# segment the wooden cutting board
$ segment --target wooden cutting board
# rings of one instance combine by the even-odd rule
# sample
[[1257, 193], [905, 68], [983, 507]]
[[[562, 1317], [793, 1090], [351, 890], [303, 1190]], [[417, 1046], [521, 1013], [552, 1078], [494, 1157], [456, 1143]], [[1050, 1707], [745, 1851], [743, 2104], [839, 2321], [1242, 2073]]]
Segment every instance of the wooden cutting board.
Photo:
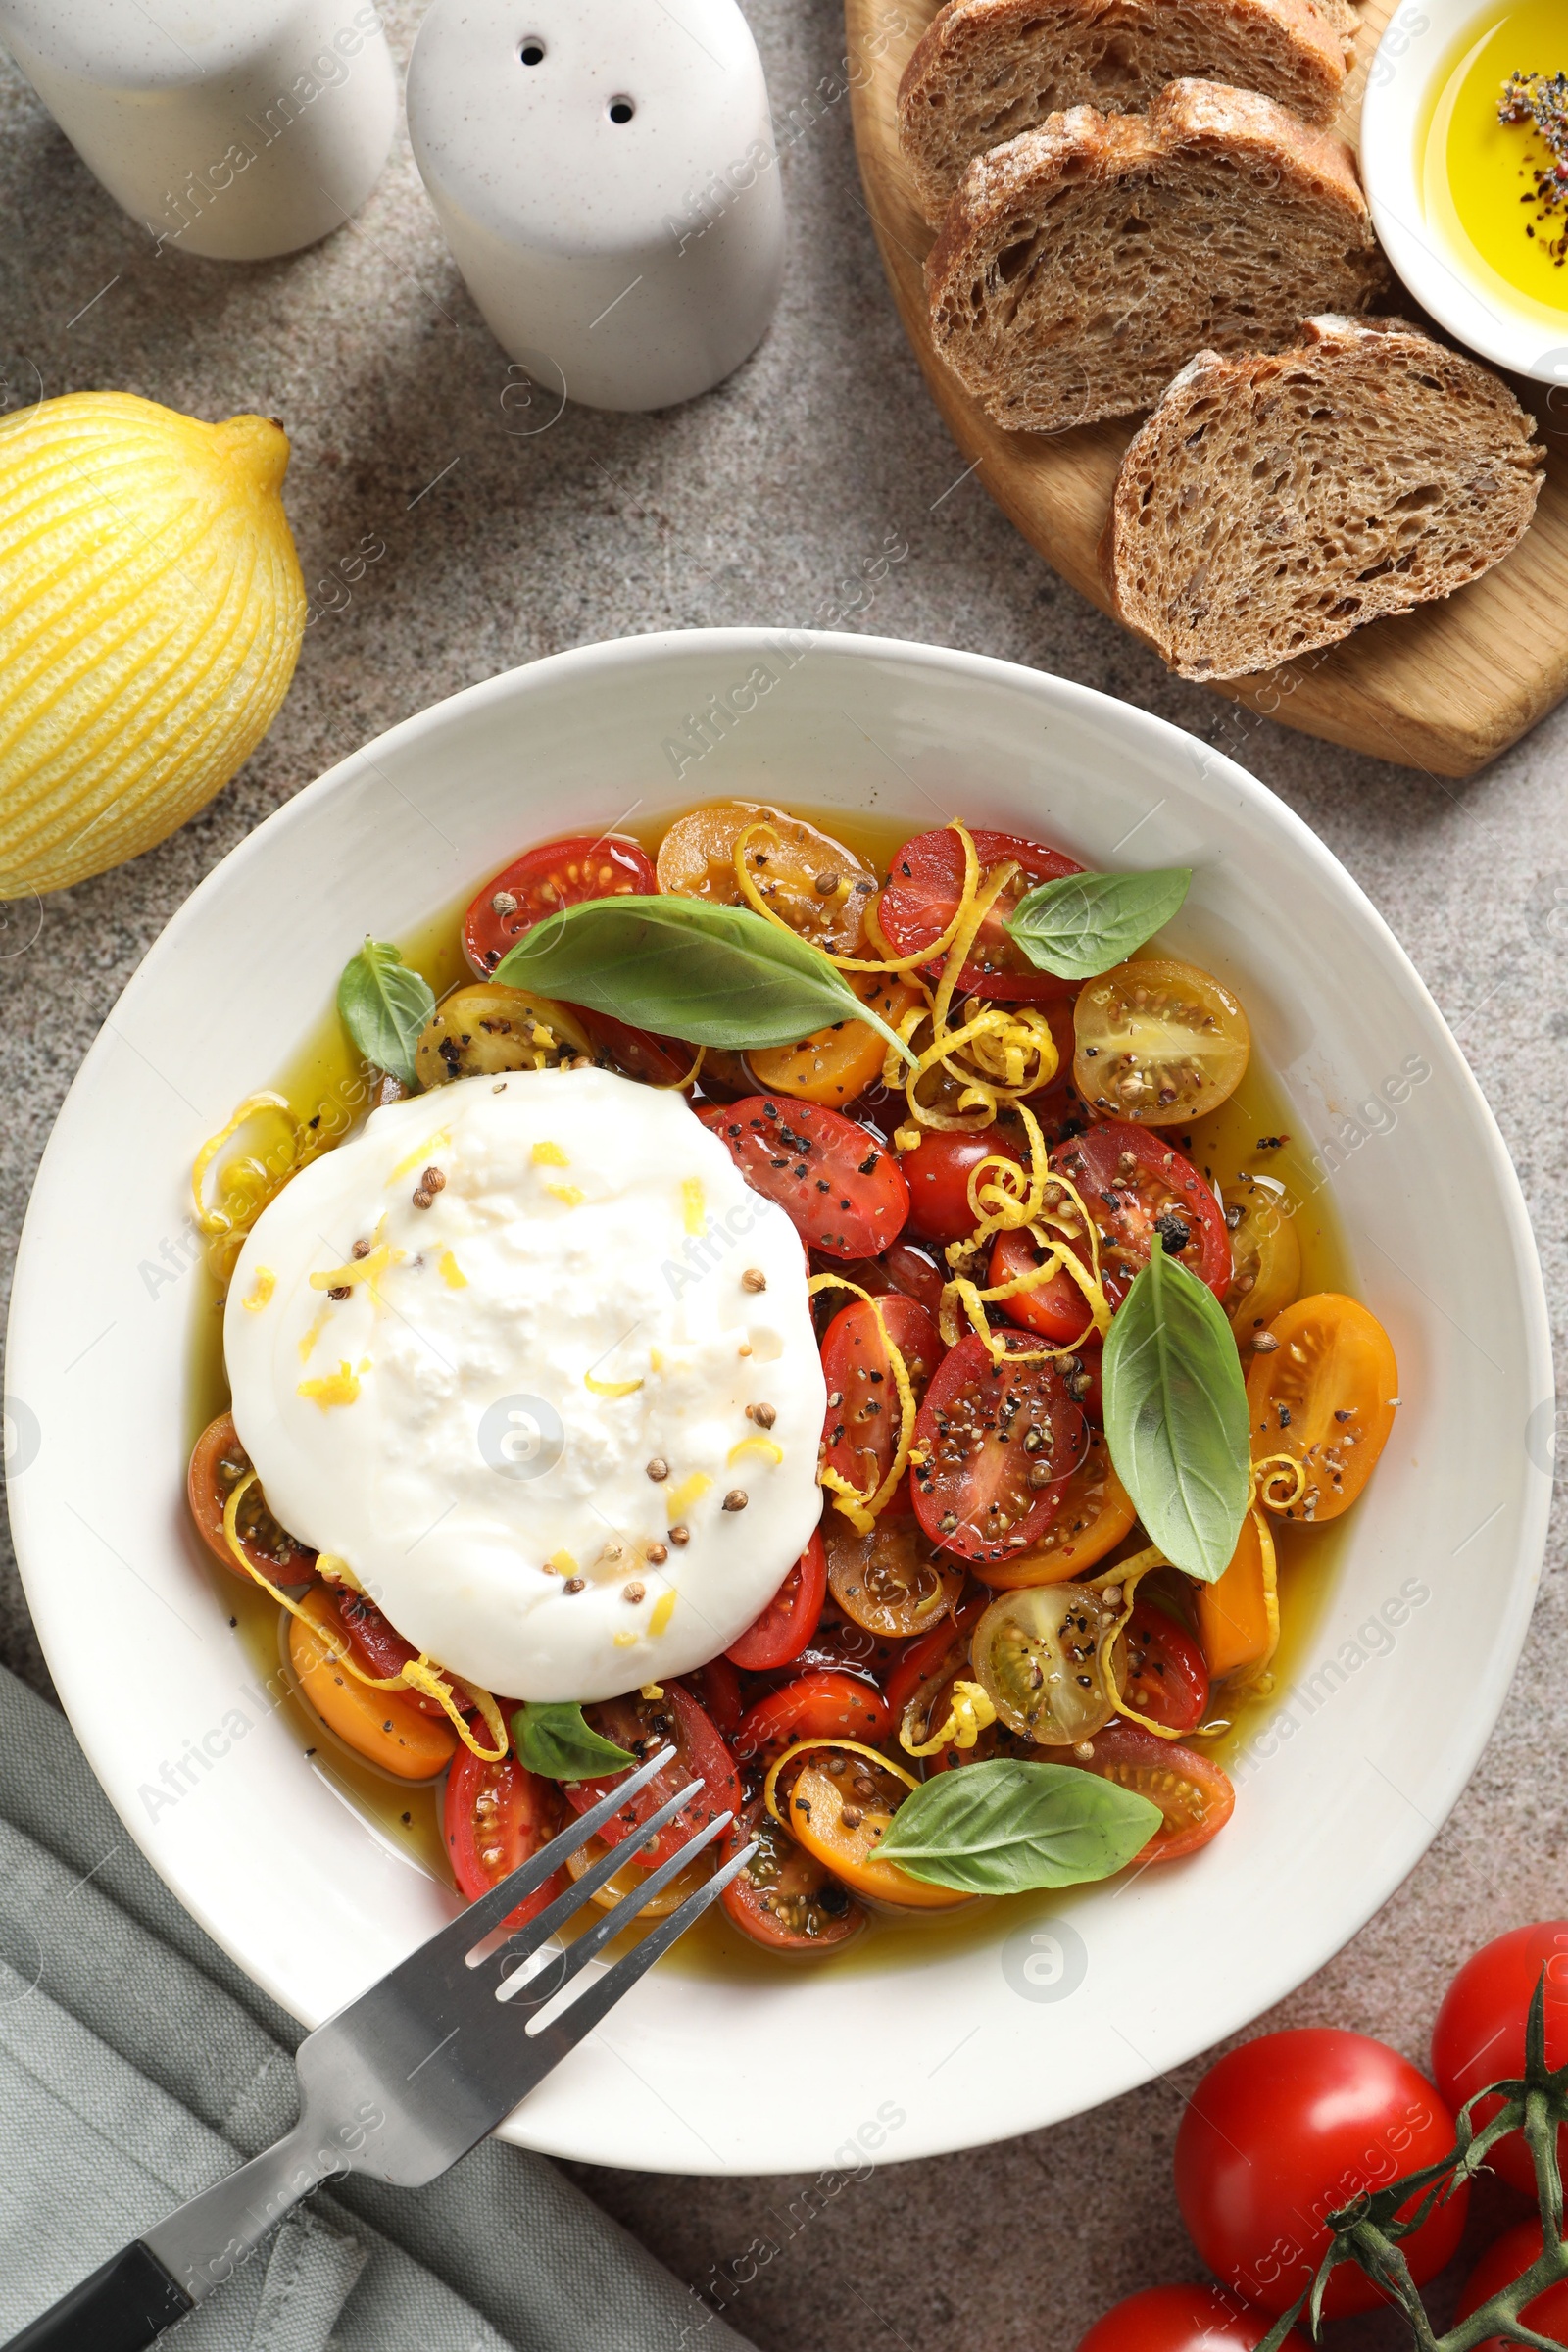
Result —
[[[1371, 623], [1337, 647], [1246, 680], [1215, 684], [1208, 690], [1307, 733], [1435, 776], [1468, 777], [1520, 737], [1568, 692], [1568, 416], [1548, 412], [1549, 387], [1516, 381], [1514, 389], [1540, 425], [1548, 453], [1546, 479], [1531, 530], [1505, 562], [1447, 601]], [[1138, 420], [1107, 421], [1051, 436], [1002, 431], [949, 372], [932, 350], [921, 270], [933, 237], [912, 199], [897, 140], [895, 101], [902, 72], [939, 0], [846, 0], [847, 55], [856, 139], [866, 203], [902, 321], [952, 435], [1000, 508], [1051, 565], [1102, 610], [1110, 609], [1097, 555], [1119, 462]], [[1358, 48], [1338, 127], [1353, 143], [1366, 71], [1396, 0], [1366, 0]]]

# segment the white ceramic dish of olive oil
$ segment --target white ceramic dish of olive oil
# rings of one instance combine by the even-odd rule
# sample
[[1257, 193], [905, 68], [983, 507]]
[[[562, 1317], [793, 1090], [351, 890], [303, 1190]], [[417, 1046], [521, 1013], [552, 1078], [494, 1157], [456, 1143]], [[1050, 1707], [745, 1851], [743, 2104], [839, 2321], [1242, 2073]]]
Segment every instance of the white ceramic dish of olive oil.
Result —
[[[1369, 903], [1312, 833], [1245, 771], [1166, 723], [1066, 681], [970, 655], [844, 635], [706, 631], [591, 646], [490, 680], [405, 722], [301, 793], [233, 852], [189, 900], [144, 961], [84, 1062], [44, 1155], [20, 1251], [9, 1336], [16, 1544], [47, 1658], [74, 1725], [131, 1836], [211, 1935], [306, 2025], [330, 2014], [451, 1914], [456, 1896], [399, 1856], [311, 1770], [291, 1730], [265, 1708], [183, 1507], [197, 1285], [148, 1283], [145, 1266], [179, 1262], [191, 1155], [245, 1092], [284, 1066], [329, 1006], [341, 965], [367, 932], [397, 939], [472, 889], [529, 841], [734, 793], [934, 825], [949, 815], [1052, 840], [1089, 864], [1193, 865], [1196, 881], [1170, 941], [1238, 991], [1297, 1128], [1330, 1163], [1355, 1287], [1392, 1332], [1404, 1402], [1378, 1475], [1348, 1517], [1306, 1651], [1239, 1758], [1235, 1820], [1191, 1861], [981, 1914], [961, 1938], [874, 1940], [838, 1963], [708, 1974], [665, 1963], [508, 2124], [509, 2137], [572, 2159], [690, 2173], [799, 2170], [945, 2151], [1041, 2127], [1135, 2086], [1246, 2024], [1325, 1962], [1406, 1875], [1457, 1798], [1500, 1708], [1530, 1617], [1550, 1497], [1551, 1369], [1543, 1287], [1518, 1181], [1474, 1078], [1412, 967]], [[696, 735], [687, 714], [720, 707], [726, 718]]]

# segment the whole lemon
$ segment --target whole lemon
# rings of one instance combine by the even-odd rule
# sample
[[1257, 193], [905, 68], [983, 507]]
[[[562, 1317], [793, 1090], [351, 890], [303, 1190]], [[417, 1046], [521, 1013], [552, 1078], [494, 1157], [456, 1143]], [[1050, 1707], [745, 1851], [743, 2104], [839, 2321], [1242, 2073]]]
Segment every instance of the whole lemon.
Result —
[[280, 494], [290, 447], [280, 424], [249, 414], [213, 425], [129, 394], [86, 392], [62, 396], [0, 421], [0, 900], [58, 889], [110, 868], [168, 837], [230, 779], [267, 732], [290, 683], [302, 637], [307, 600]]

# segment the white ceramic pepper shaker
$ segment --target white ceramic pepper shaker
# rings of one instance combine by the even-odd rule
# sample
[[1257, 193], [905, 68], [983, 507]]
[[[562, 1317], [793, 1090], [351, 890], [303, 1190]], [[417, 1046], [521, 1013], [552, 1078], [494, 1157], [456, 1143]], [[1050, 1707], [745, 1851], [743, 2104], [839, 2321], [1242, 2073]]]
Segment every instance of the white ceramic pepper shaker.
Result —
[[776, 304], [783, 270], [783, 211], [765, 81], [753, 37], [735, 0], [681, 0], [671, 9], [636, 0], [436, 0], [419, 28], [405, 94], [415, 155], [456, 261], [501, 347], [551, 391], [607, 410], [652, 410], [689, 399], [726, 377], [761, 339]]
[[0, 39], [90, 171], [129, 215], [145, 223], [158, 248], [228, 260], [262, 260], [296, 250], [326, 235], [364, 203], [384, 167], [396, 122], [396, 77], [373, 0], [180, 0], [179, 6], [148, 8], [136, 0], [0, 0]]

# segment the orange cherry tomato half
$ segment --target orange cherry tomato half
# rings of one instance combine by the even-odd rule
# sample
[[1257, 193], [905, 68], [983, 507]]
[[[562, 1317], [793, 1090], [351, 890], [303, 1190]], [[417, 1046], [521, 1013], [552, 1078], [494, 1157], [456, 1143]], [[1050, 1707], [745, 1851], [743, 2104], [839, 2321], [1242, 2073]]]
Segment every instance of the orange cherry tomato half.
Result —
[[975, 1900], [972, 1895], [916, 1879], [877, 1851], [898, 1809], [916, 1785], [911, 1776], [886, 1758], [825, 1743], [784, 1763], [775, 1795], [792, 1837], [859, 1896], [878, 1905], [920, 1910], [953, 1909]]
[[[738, 1814], [741, 1804], [740, 1783], [728, 1745], [697, 1699], [679, 1682], [670, 1682], [657, 1700], [632, 1694], [591, 1704], [584, 1713], [592, 1729], [640, 1759], [672, 1742], [677, 1754], [646, 1786], [634, 1792], [597, 1833], [608, 1847], [633, 1837], [661, 1805], [695, 1779], [704, 1787], [634, 1858], [646, 1870], [670, 1859], [693, 1835], [724, 1813]], [[624, 1772], [561, 1784], [566, 1802], [579, 1814], [587, 1811], [625, 1777]]]
[[1062, 1753], [1057, 1760], [1080, 1765], [1159, 1804], [1165, 1820], [1137, 1859], [1145, 1863], [1177, 1859], [1205, 1845], [1230, 1819], [1235, 1803], [1235, 1788], [1223, 1769], [1208, 1756], [1118, 1718], [1094, 1735], [1090, 1760]]
[[415, 1693], [371, 1688], [350, 1673], [338, 1654], [344, 1639], [330, 1593], [318, 1585], [299, 1603], [304, 1615], [289, 1618], [288, 1655], [304, 1698], [314, 1711], [354, 1751], [399, 1778], [415, 1781], [432, 1780], [451, 1760], [460, 1742], [447, 1719], [434, 1720], [419, 1710]]
[[907, 1215], [908, 1194], [896, 1159], [868, 1129], [823, 1105], [756, 1094], [730, 1104], [702, 1109], [702, 1121], [724, 1142], [748, 1185], [784, 1208], [808, 1246], [837, 1260], [878, 1254], [898, 1237]]
[[[885, 1038], [867, 1022], [846, 1019], [813, 1033], [797, 1045], [752, 1051], [747, 1057], [759, 1087], [839, 1109], [852, 1102], [879, 1080], [888, 1047]], [[849, 973], [844, 976], [853, 993], [895, 1031], [906, 1013], [925, 1001], [918, 989], [894, 974]]]
[[1003, 1562], [973, 1561], [972, 1572], [994, 1589], [1008, 1590], [1073, 1579], [1102, 1559], [1132, 1531], [1137, 1512], [1111, 1462], [1102, 1430], [1090, 1425], [1085, 1455], [1063, 1485], [1058, 1514], [1023, 1556]]
[[1059, 1513], [1065, 1483], [1084, 1455], [1088, 1426], [1054, 1360], [1017, 1354], [1007, 1344], [997, 1361], [979, 1333], [970, 1333], [949, 1351], [933, 1378], [915, 1424], [914, 1451], [924, 1457], [914, 1466], [911, 1493], [916, 1514], [928, 1537], [970, 1563], [1003, 1563], [1026, 1552]]
[[768, 1813], [761, 1793], [757, 1794], [723, 1841], [720, 1860], [728, 1859], [754, 1839], [759, 1849], [719, 1898], [731, 1922], [752, 1941], [773, 1951], [817, 1955], [840, 1948], [865, 1926], [865, 1911], [830, 1869], [797, 1842]]
[[[1540, 2219], [1521, 2220], [1493, 2242], [1482, 2255], [1465, 2282], [1455, 2314], [1456, 2323], [1467, 2320], [1484, 2302], [1523, 2274], [1541, 2255], [1544, 2241]], [[1568, 2346], [1568, 2280], [1559, 2280], [1522, 2307], [1518, 2317], [1524, 2326], [1559, 2344]], [[1515, 2352], [1508, 2339], [1500, 2335], [1483, 2339], [1476, 2352]]]
[[770, 1602], [725, 1653], [729, 1663], [745, 1671], [763, 1672], [782, 1667], [800, 1655], [816, 1631], [826, 1592], [826, 1558], [820, 1530], [813, 1532], [805, 1553], [794, 1565]]
[[[562, 1827], [563, 1806], [557, 1786], [524, 1768], [514, 1755], [490, 1763], [464, 1747], [449, 1770], [443, 1808], [443, 1826], [449, 1856], [460, 1892], [472, 1902], [542, 1849]], [[562, 1867], [508, 1916], [503, 1926], [511, 1933], [536, 1916], [566, 1886], [569, 1874]]]
[[[982, 887], [1004, 861], [1015, 863], [1021, 871], [997, 899], [981, 926], [957, 984], [957, 993], [1009, 1002], [1043, 1002], [1070, 999], [1077, 986], [1039, 969], [1007, 934], [1004, 921], [1036, 884], [1084, 870], [1075, 860], [1044, 845], [999, 832], [977, 830], [972, 833]], [[877, 920], [896, 956], [904, 958], [937, 940], [953, 918], [962, 892], [965, 859], [957, 834], [949, 826], [910, 839], [892, 859], [888, 882], [877, 903]]]
[[1392, 1432], [1398, 1396], [1397, 1366], [1392, 1343], [1376, 1317], [1356, 1299], [1327, 1292], [1298, 1300], [1274, 1319], [1264, 1336], [1275, 1341], [1273, 1348], [1254, 1352], [1247, 1383], [1254, 1460], [1285, 1452], [1302, 1465], [1306, 1482], [1301, 1497], [1282, 1510], [1285, 1518], [1319, 1523], [1338, 1517], [1360, 1494]]
[[481, 978], [487, 978], [517, 938], [548, 915], [583, 901], [616, 895], [652, 896], [658, 888], [653, 860], [634, 840], [614, 834], [570, 837], [533, 846], [479, 890], [464, 917], [463, 942], [469, 964]]
[[[192, 1451], [187, 1480], [188, 1502], [197, 1528], [215, 1556], [236, 1577], [244, 1577], [229, 1548], [224, 1527], [224, 1509], [234, 1488], [254, 1467], [239, 1440], [231, 1414], [225, 1412], [209, 1424]], [[246, 1556], [272, 1585], [293, 1586], [307, 1581], [316, 1574], [316, 1554], [280, 1527], [268, 1508], [259, 1481], [247, 1491], [236, 1514], [236, 1531]]]
[[913, 1299], [894, 1292], [879, 1298], [875, 1305], [858, 1298], [840, 1310], [829, 1325], [820, 1348], [829, 1400], [824, 1430], [825, 1464], [861, 1494], [872, 1494], [880, 1488], [894, 1461], [902, 1424], [901, 1398], [886, 1342], [890, 1341], [902, 1358], [918, 1408], [944, 1351], [936, 1323], [926, 1308]]
[[845, 845], [783, 808], [738, 800], [696, 809], [677, 819], [662, 838], [658, 857], [658, 882], [661, 892], [703, 898], [717, 904], [745, 904], [734, 864], [736, 845], [747, 829], [761, 823], [768, 830], [753, 833], [744, 853], [745, 870], [772, 910], [790, 928], [831, 954], [855, 956], [861, 953], [865, 908], [875, 894], [875, 878]]
[[876, 1745], [888, 1739], [893, 1725], [887, 1701], [874, 1686], [849, 1673], [821, 1669], [805, 1674], [759, 1701], [742, 1720], [734, 1739], [734, 1753], [744, 1760], [784, 1748], [797, 1740], [842, 1738]]

